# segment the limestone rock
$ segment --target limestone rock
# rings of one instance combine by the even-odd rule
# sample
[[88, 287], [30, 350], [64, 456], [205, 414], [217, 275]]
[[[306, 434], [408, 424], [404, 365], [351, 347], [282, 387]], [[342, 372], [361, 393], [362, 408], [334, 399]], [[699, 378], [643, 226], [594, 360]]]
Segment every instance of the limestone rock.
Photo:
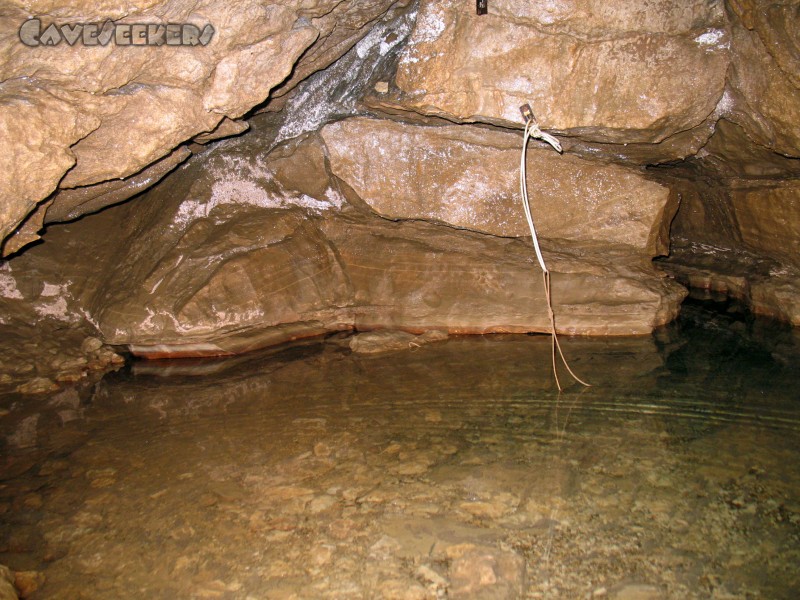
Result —
[[490, 3], [488, 16], [477, 16], [455, 0], [423, 0], [415, 29], [397, 71], [396, 84], [404, 94], [400, 104], [419, 112], [461, 121], [480, 121], [521, 128], [519, 106], [529, 101], [543, 126], [596, 141], [653, 143], [701, 124], [714, 110], [723, 92], [729, 57], [730, 33], [722, 5], [698, 0], [687, 3], [663, 0], [645, 5], [623, 1], [531, 2], [520, 0], [502, 0]]
[[800, 53], [800, 39], [796, 26], [800, 8], [796, 3], [774, 3], [760, 0], [732, 3], [732, 9], [742, 18], [742, 24], [735, 24], [732, 40], [734, 49], [731, 74], [731, 86], [737, 92], [731, 99], [736, 101], [732, 107], [733, 119], [744, 127], [751, 138], [759, 144], [786, 156], [800, 157], [800, 134], [796, 125], [800, 116]]
[[19, 600], [13, 584], [14, 580], [14, 574], [7, 566], [0, 564], [0, 600]]
[[[188, 161], [138, 200], [48, 231], [48, 242], [15, 259], [15, 286], [36, 289], [27, 279], [38, 277], [70, 283], [48, 285], [62, 290], [63, 318], [86, 319], [97, 327], [103, 343], [124, 346], [144, 356], [209, 355], [228, 354], [331, 331], [393, 329], [417, 334], [431, 330], [455, 333], [546, 332], [550, 329], [542, 281], [529, 241], [479, 233], [424, 221], [391, 221], [375, 215], [355, 193], [330, 172], [320, 136], [309, 136], [281, 145], [269, 154], [251, 138], [232, 139]], [[554, 307], [559, 331], [572, 334], [625, 335], [646, 333], [675, 317], [684, 289], [653, 270], [640, 233], [640, 247], [604, 239], [555, 240], [547, 230], [541, 241], [552, 273]], [[97, 258], [91, 263], [81, 260], [89, 253]]]
[[50, 392], [58, 389], [58, 385], [48, 378], [40, 377], [35, 377], [29, 381], [18, 386], [17, 391], [23, 394], [37, 394]]
[[664, 264], [667, 270], [688, 287], [722, 293], [745, 302], [753, 312], [797, 325], [800, 321], [800, 304], [797, 300], [800, 283], [800, 186], [796, 180], [776, 181], [768, 179], [735, 179], [722, 182], [713, 179], [690, 177], [670, 184], [674, 193], [681, 195], [681, 205], [673, 223], [672, 255]]
[[81, 344], [81, 350], [87, 354], [91, 352], [95, 352], [99, 350], [102, 346], [102, 341], [95, 337], [87, 337]]
[[[121, 242], [127, 257], [116, 256], [116, 271], [108, 275], [101, 264], [94, 273], [81, 273], [82, 266], [67, 275], [87, 291], [85, 309], [100, 329], [106, 343], [128, 346], [133, 352], [147, 356], [206, 355], [228, 354], [341, 329], [366, 330], [388, 328], [420, 333], [432, 329], [457, 333], [548, 332], [549, 324], [541, 280], [529, 246], [525, 242], [472, 233], [421, 222], [390, 222], [377, 217], [333, 215], [308, 220], [299, 208], [269, 209], [239, 207], [235, 212], [212, 211], [208, 217], [194, 221], [177, 240], [166, 244], [156, 238]], [[643, 334], [675, 317], [684, 289], [656, 274], [648, 262], [619, 248], [556, 250], [545, 241], [553, 275], [554, 301], [558, 327], [562, 333], [606, 335]], [[70, 238], [55, 238], [60, 255], [84, 252], [95, 219], [110, 218], [104, 213], [72, 225]], [[37, 261], [45, 246], [27, 252], [24, 259]], [[74, 236], [78, 225], [85, 234]]]
[[618, 586], [611, 590], [611, 598], [615, 600], [660, 600], [665, 597], [664, 593], [658, 587], [651, 585], [636, 583], [631, 583]]
[[371, 27], [369, 34], [358, 42], [331, 66], [309, 77], [290, 94], [277, 98], [264, 107], [263, 111], [280, 111], [281, 125], [276, 138], [276, 143], [307, 133], [317, 131], [327, 122], [364, 113], [364, 98], [374, 93], [374, 84], [381, 79], [387, 79], [393, 76], [399, 54], [412, 31], [417, 10], [390, 11]]
[[153, 163], [142, 171], [132, 177], [109, 181], [90, 186], [58, 191], [48, 203], [46, 209], [45, 223], [59, 222], [74, 219], [124, 201], [155, 184], [190, 156], [191, 152], [187, 147], [181, 146], [163, 158]]
[[750, 301], [753, 312], [787, 322], [796, 327], [800, 327], [800, 272], [795, 271], [790, 274], [778, 275], [754, 281], [750, 284], [751, 291]]
[[377, 354], [419, 347], [424, 344], [447, 339], [447, 333], [432, 330], [420, 335], [415, 335], [407, 332], [390, 330], [388, 331], [378, 331], [361, 333], [351, 338], [349, 344], [350, 349], [354, 352], [362, 354]]
[[731, 193], [731, 202], [743, 241], [750, 248], [784, 263], [800, 266], [800, 183], [791, 181], [781, 184], [755, 182], [734, 187]]
[[[288, 78], [301, 56], [321, 37], [331, 41], [315, 51], [312, 62], [302, 70], [317, 69], [346, 51], [355, 39], [368, 33], [363, 27], [396, 3], [391, 0], [345, 4], [336, 0], [295, 0], [279, 4], [251, 0], [233, 5], [217, 0], [210, 0], [201, 7], [174, 0], [163, 0], [124, 7], [83, 3], [66, 7], [58, 3], [36, 4], [39, 15], [54, 15], [56, 25], [80, 23], [189, 23], [201, 28], [211, 24], [215, 32], [205, 46], [149, 45], [134, 48], [113, 42], [106, 45], [84, 46], [79, 40], [74, 47], [62, 39], [57, 45], [24, 45], [18, 36], [19, 27], [31, 16], [26, 7], [13, 3], [0, 18], [0, 136], [6, 143], [0, 163], [0, 239], [5, 239], [34, 207], [56, 189], [86, 186], [132, 176], [196, 135], [213, 130], [224, 118], [236, 119], [267, 98], [272, 90]], [[34, 29], [39, 33], [52, 22], [42, 16]], [[34, 238], [18, 238], [18, 244]]]
[[[501, 236], [530, 236], [520, 203], [519, 172], [521, 136], [465, 126], [426, 127], [410, 126], [384, 120], [355, 118], [327, 125], [321, 132], [329, 153], [331, 170], [374, 210], [387, 218], [426, 219]], [[648, 257], [668, 253], [668, 224], [677, 207], [677, 198], [670, 200], [668, 188], [646, 179], [636, 170], [558, 154], [549, 148], [532, 146], [528, 150], [528, 189], [538, 235], [582, 242], [601, 242], [631, 246]]]
[[[297, 209], [239, 209], [237, 215], [216, 210], [209, 218], [218, 220], [215, 226], [207, 218], [195, 221], [170, 251], [160, 254], [155, 262], [148, 261], [152, 271], [148, 276], [130, 259], [120, 270], [138, 281], [134, 288], [119, 287], [122, 282], [115, 278], [113, 287], [117, 301], [106, 305], [100, 304], [96, 315], [106, 342], [112, 344], [155, 345], [168, 341], [190, 344], [186, 351], [194, 355], [227, 353], [214, 340], [241, 333], [271, 336], [270, 327], [287, 326], [289, 330], [279, 332], [281, 341], [337, 329], [334, 308], [345, 303], [347, 285], [331, 247]], [[254, 346], [269, 345], [269, 338], [252, 342]], [[187, 259], [195, 267], [175, 268]], [[120, 293], [125, 288], [131, 293], [127, 300]]]
[[[529, 243], [467, 232], [421, 222], [392, 222], [360, 218], [325, 219], [320, 225], [335, 246], [354, 290], [354, 321], [357, 329], [397, 328], [414, 332], [435, 329], [458, 333], [518, 333], [549, 330], [546, 305], [539, 271]], [[553, 276], [554, 300], [558, 328], [565, 333], [592, 335], [617, 335], [649, 332], [655, 324], [669, 322], [683, 294], [673, 283], [658, 276], [647, 261], [637, 257], [624, 248], [556, 248], [544, 241]]]
[[[730, 24], [727, 42], [730, 47], [730, 67], [724, 92], [713, 112], [706, 121], [709, 130], [700, 127], [672, 137], [658, 145], [665, 156], [671, 153], [667, 144], [683, 135], [693, 139], [683, 147], [697, 156], [701, 170], [725, 177], [774, 178], [797, 177], [800, 173], [800, 163], [797, 159], [800, 142], [795, 125], [800, 114], [800, 80], [798, 62], [800, 43], [795, 26], [800, 8], [796, 3], [774, 3], [768, 0], [745, 0], [729, 3]], [[623, 148], [615, 147], [612, 151], [627, 160], [637, 160], [638, 144]], [[580, 141], [572, 151], [582, 152], [584, 143]], [[591, 146], [585, 150], [599, 151]]]
[[24, 571], [15, 573], [15, 586], [19, 592], [20, 597], [24, 599], [26, 598], [33, 597], [36, 593], [45, 583], [45, 577], [44, 573], [37, 571]]
[[[318, 233], [306, 213], [338, 207], [342, 200], [315, 178], [287, 174], [282, 165], [290, 155], [310, 166], [323, 159], [318, 145], [309, 142], [293, 155], [291, 147], [277, 152], [267, 167], [259, 158], [250, 162], [237, 153], [213, 153], [202, 162], [190, 162], [172, 189], [161, 189], [152, 202], [143, 207], [119, 207], [127, 216], [100, 216], [110, 228], [117, 217], [126, 224], [120, 235], [131, 240], [127, 249], [112, 244], [107, 253], [117, 256], [114, 269], [90, 285], [79, 285], [107, 344], [154, 344], [181, 339], [190, 354], [224, 354], [231, 349], [217, 347], [209, 338], [241, 337], [251, 339], [245, 343], [261, 346], [299, 336], [317, 335], [335, 327], [330, 311], [344, 303], [346, 283], [329, 243]], [[293, 184], [320, 196], [320, 201], [292, 188]], [[234, 350], [241, 351], [245, 342], [239, 341]], [[138, 235], [146, 221], [145, 235]], [[137, 282], [132, 289], [126, 281]]]
[[663, 181], [674, 194], [680, 196], [680, 207], [671, 223], [670, 234], [673, 241], [672, 250], [682, 244], [701, 243], [707, 247], [736, 248], [741, 246], [741, 235], [729, 197], [730, 193], [728, 186], [714, 179], [699, 178], [688, 172], [685, 177], [671, 177]]
[[69, 147], [99, 125], [98, 118], [83, 114], [74, 107], [84, 98], [81, 94], [72, 92], [58, 93], [39, 88], [30, 89], [23, 80], [4, 81], [0, 94], [0, 139], [4, 140], [5, 149], [0, 155], [0, 239], [5, 239], [37, 204], [54, 190], [63, 174], [75, 164], [75, 158]]
[[389, 10], [394, 13], [411, 5], [411, 0], [374, 0], [369, 2], [340, 2], [331, 10], [326, 7], [306, 8], [303, 14], [304, 18], [311, 20], [320, 31], [320, 36], [308, 50], [289, 78], [275, 90], [274, 95], [279, 97], [290, 91], [299, 83], [315, 72], [326, 68], [353, 46], [377, 19]]
[[197, 136], [192, 140], [199, 144], [205, 144], [211, 141], [223, 138], [241, 134], [249, 129], [249, 125], [246, 121], [240, 120], [232, 120], [226, 117], [211, 131]]
[[708, 245], [694, 244], [695, 248], [687, 250], [681, 245], [676, 248], [677, 252], [662, 264], [663, 268], [683, 284], [692, 289], [702, 290], [740, 300], [750, 307], [753, 313], [800, 326], [800, 269], [790, 264], [781, 264], [757, 254], [742, 249], [716, 248]]
[[19, 251], [26, 246], [40, 239], [39, 233], [44, 226], [44, 221], [47, 209], [50, 203], [46, 201], [37, 206], [32, 213], [28, 215], [18, 229], [4, 241], [0, 247], [0, 257], [4, 258], [12, 255]]
[[[747, 130], [732, 120], [737, 120], [749, 128], [747, 119], [731, 112], [716, 122], [713, 134], [703, 148], [696, 155], [697, 160], [692, 159], [692, 163], [700, 168], [700, 172], [716, 176], [723, 180], [735, 178], [768, 179], [782, 179], [800, 177], [800, 160], [776, 152], [763, 145], [754, 143]], [[728, 98], [733, 98], [732, 93]]]
[[522, 597], [525, 590], [525, 563], [521, 556], [511, 551], [478, 546], [468, 543], [451, 546], [447, 550], [447, 554], [451, 561], [449, 572], [450, 579], [449, 598], [480, 599], [509, 599]]

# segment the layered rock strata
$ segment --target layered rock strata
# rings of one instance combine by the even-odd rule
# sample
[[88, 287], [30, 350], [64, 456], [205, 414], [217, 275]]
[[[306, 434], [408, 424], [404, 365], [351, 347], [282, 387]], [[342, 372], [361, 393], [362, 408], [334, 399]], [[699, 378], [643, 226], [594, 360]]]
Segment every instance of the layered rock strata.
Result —
[[786, 321], [796, 326], [800, 325], [800, 247], [800, 186], [796, 181], [744, 180], [737, 179], [722, 185], [716, 183], [685, 182], [673, 185], [682, 194], [682, 204], [674, 223], [675, 242], [672, 255], [662, 266], [689, 287], [724, 293], [746, 302], [755, 313]]
[[[544, 126], [585, 141], [618, 144], [646, 143], [653, 146], [644, 155], [649, 161], [693, 153], [711, 132], [705, 124], [723, 95], [730, 56], [730, 28], [722, 3], [699, 1], [678, 3], [662, 0], [645, 5], [623, 1], [531, 2], [520, 0], [492, 1], [488, 15], [480, 16], [464, 11], [460, 0], [423, 0], [414, 31], [402, 55], [396, 78], [399, 95], [388, 103], [427, 115], [439, 116], [462, 122], [484, 122], [520, 128], [519, 106], [529, 101]], [[695, 129], [696, 135], [683, 135], [679, 147], [657, 148], [661, 141]]]
[[[37, 204], [58, 189], [77, 188], [134, 175], [195, 136], [215, 130], [224, 119], [237, 119], [265, 100], [279, 84], [284, 94], [311, 72], [328, 66], [369, 31], [369, 25], [393, 7], [404, 8], [410, 0], [372, 0], [358, 3], [325, 0], [266, 3], [249, 0], [233, 5], [217, 0], [188, 5], [178, 0], [164, 0], [157, 2], [135, 2], [115, 7], [85, 3], [67, 6], [12, 2], [0, 12], [0, 135], [5, 149], [0, 158], [0, 240], [10, 235]], [[146, 36], [134, 47], [125, 42], [125, 32], [138, 24], [190, 26], [211, 34], [182, 43], [151, 43]], [[113, 34], [102, 43], [64, 37], [77, 26], [110, 27]], [[5, 256], [31, 240], [37, 232], [32, 227]], [[32, 19], [27, 27], [28, 35], [19, 34], [23, 24]], [[46, 35], [51, 24], [58, 28]]]
[[[320, 131], [329, 152], [330, 167], [333, 174], [348, 185], [372, 210], [389, 219], [422, 219], [505, 237], [522, 237], [531, 235], [521, 207], [519, 179], [521, 136], [483, 128], [458, 126], [436, 127], [411, 126], [386, 120], [355, 118], [327, 125]], [[641, 171], [568, 155], [559, 156], [543, 143], [532, 143], [527, 157], [528, 187], [539, 233], [545, 237], [580, 243], [597, 242], [629, 246], [632, 251], [650, 257], [667, 253], [669, 246], [668, 224], [677, 209], [677, 198], [671, 198], [668, 188], [646, 179]]]
[[[529, 241], [504, 235], [522, 233], [508, 181], [516, 169], [517, 153], [512, 150], [513, 134], [498, 134], [496, 148], [484, 142], [476, 130], [392, 125], [395, 144], [414, 149], [403, 168], [387, 155], [385, 188], [376, 189], [343, 168], [337, 156], [349, 127], [375, 127], [382, 137], [387, 124], [355, 119], [326, 127], [322, 133], [283, 145], [269, 154], [252, 138], [229, 142], [191, 160], [160, 185], [135, 202], [50, 230], [48, 243], [16, 259], [14, 274], [34, 272], [59, 280], [68, 310], [81, 315], [96, 326], [105, 342], [150, 357], [231, 354], [279, 342], [339, 330], [397, 329], [417, 333], [434, 329], [451, 333], [546, 332], [550, 327], [541, 276]], [[598, 194], [568, 195], [566, 210], [555, 194], [542, 197], [543, 245], [551, 268], [558, 329], [563, 333], [590, 335], [641, 335], [674, 318], [685, 291], [653, 269], [649, 259], [659, 246], [660, 223], [669, 200], [665, 190], [633, 172], [615, 173], [620, 167], [609, 167], [624, 191], [592, 214]], [[477, 151], [502, 184], [509, 231], [498, 229], [493, 216], [474, 209], [487, 201], [486, 186], [463, 187], [458, 177], [472, 168]], [[546, 168], [556, 189], [581, 180], [575, 159], [565, 159], [551, 151], [535, 150], [531, 164], [555, 162]], [[440, 166], [440, 186], [419, 186], [415, 198], [405, 180], [437, 152], [450, 157]], [[568, 242], [556, 239], [571, 229], [558, 229], [556, 214], [565, 211], [594, 221], [597, 234]], [[426, 210], [444, 201], [463, 210], [463, 221], [448, 223], [445, 213], [434, 224]], [[632, 196], [642, 199], [628, 229], [617, 224]], [[371, 209], [370, 204], [399, 212], [387, 220]], [[368, 134], [361, 135], [364, 156], [371, 153]], [[90, 253], [98, 257], [91, 265], [77, 259]], [[375, 172], [382, 166], [365, 160], [366, 169]], [[558, 180], [555, 163], [566, 162]], [[402, 140], [412, 135], [416, 146]]]
[[[675, 316], [683, 291], [651, 267], [650, 259], [669, 252], [672, 215], [678, 249], [670, 272], [690, 284], [734, 288], [759, 311], [799, 324], [796, 218], [800, 105], [795, 2], [742, 1], [570, 2], [493, 1], [485, 17], [457, 0], [338, 2], [323, 0], [223, 5], [214, 0], [192, 6], [166, 0], [122, 7], [65, 7], [11, 3], [0, 16], [0, 136], [10, 144], [0, 158], [0, 230], [5, 254], [23, 251], [47, 224], [73, 220], [139, 195], [135, 202], [49, 231], [47, 243], [3, 264], [0, 279], [3, 322], [67, 325], [147, 356], [223, 354], [333, 330], [392, 328], [457, 332], [546, 331], [549, 323], [518, 197], [519, 105], [530, 101], [543, 127], [558, 135], [567, 151], [563, 156], [532, 143], [527, 162], [534, 215], [553, 276], [557, 324], [561, 332], [616, 335], [647, 332]], [[122, 27], [152, 20], [214, 25], [215, 35], [194, 46], [26, 46], [18, 36], [20, 24], [36, 16], [43, 24], [113, 20]], [[264, 108], [285, 125], [267, 134], [256, 125], [248, 137], [204, 148], [198, 144], [243, 132], [252, 108], [280, 96]], [[384, 57], [378, 68], [359, 61], [372, 52]], [[349, 51], [351, 60], [319, 73]], [[329, 121], [370, 110], [372, 117]], [[691, 262], [697, 256], [719, 258], [711, 263]]]

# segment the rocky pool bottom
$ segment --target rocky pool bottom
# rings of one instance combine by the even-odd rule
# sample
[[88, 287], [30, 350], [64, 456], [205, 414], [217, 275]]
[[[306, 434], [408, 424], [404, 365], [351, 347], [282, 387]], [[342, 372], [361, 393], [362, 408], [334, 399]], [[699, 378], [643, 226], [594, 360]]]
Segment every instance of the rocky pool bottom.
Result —
[[136, 362], [98, 381], [35, 396], [0, 396], [0, 562], [15, 572], [20, 595], [36, 599], [203, 598], [625, 598], [795, 598], [800, 578], [800, 333], [770, 323], [687, 303], [679, 321], [648, 337], [562, 340], [572, 367], [594, 386], [557, 393], [550, 371], [550, 346], [547, 336], [464, 337], [377, 355], [352, 352], [345, 337], [221, 361]]

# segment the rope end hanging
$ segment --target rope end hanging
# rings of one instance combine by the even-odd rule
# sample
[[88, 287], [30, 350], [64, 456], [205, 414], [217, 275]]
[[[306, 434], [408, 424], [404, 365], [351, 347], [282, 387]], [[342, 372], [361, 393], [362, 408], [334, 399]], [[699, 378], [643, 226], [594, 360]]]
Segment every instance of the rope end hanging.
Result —
[[523, 141], [520, 171], [520, 184], [523, 206], [530, 230], [532, 240], [536, 255], [542, 270], [544, 288], [551, 330], [551, 341], [552, 363], [553, 372], [558, 390], [562, 390], [557, 370], [556, 350], [565, 367], [574, 380], [589, 388], [589, 384], [577, 377], [570, 367], [563, 353], [557, 334], [555, 322], [555, 316], [552, 305], [550, 273], [546, 266], [539, 245], [530, 207], [527, 191], [526, 158], [527, 138], [532, 137], [543, 140], [561, 154], [562, 148], [560, 142], [554, 137], [540, 130], [538, 123], [530, 105], [526, 103], [519, 108], [526, 124]]

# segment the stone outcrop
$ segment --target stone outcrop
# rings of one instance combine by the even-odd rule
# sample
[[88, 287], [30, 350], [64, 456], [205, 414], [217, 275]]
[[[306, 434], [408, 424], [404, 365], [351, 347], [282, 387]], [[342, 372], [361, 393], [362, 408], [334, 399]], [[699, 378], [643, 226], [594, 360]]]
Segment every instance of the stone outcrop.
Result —
[[395, 83], [402, 94], [398, 104], [414, 111], [460, 121], [480, 121], [521, 128], [519, 106], [529, 101], [544, 127], [589, 140], [614, 143], [657, 142], [701, 125], [711, 115], [722, 96], [730, 57], [731, 35], [722, 3], [661, 1], [644, 4], [623, 1], [529, 2], [522, 0], [500, 0], [490, 4], [488, 16], [477, 16], [457, 0], [423, 0], [415, 29], [401, 59]]
[[[329, 131], [281, 145], [268, 154], [253, 137], [230, 141], [190, 160], [169, 178], [137, 200], [68, 225], [51, 228], [47, 242], [16, 259], [14, 289], [25, 287], [26, 274], [35, 273], [63, 292], [59, 297], [67, 314], [81, 315], [97, 328], [104, 342], [144, 356], [189, 356], [230, 354], [293, 339], [334, 331], [392, 329], [420, 333], [432, 330], [452, 333], [547, 332], [549, 321], [540, 272], [529, 241], [461, 229], [422, 220], [420, 215], [392, 221], [378, 215], [337, 174]], [[557, 325], [561, 333], [607, 335], [643, 334], [675, 317], [684, 290], [652, 269], [647, 248], [600, 236], [568, 242], [542, 238], [552, 275]], [[453, 188], [437, 190], [445, 196], [458, 193], [466, 207], [483, 199], [484, 188], [459, 189], [456, 182], [442, 176]], [[450, 166], [456, 174], [468, 168], [472, 157], [452, 155]], [[430, 156], [437, 142], [417, 138], [419, 157]], [[98, 259], [90, 264], [77, 259], [91, 251]], [[660, 203], [652, 213], [663, 211], [664, 195]]]
[[[671, 220], [678, 250], [667, 268], [686, 283], [726, 288], [750, 300], [757, 311], [800, 323], [794, 295], [798, 277], [797, 191], [800, 100], [797, 71], [796, 3], [657, 0], [644, 6], [619, 0], [562, 2], [493, 1], [486, 16], [457, 0], [290, 1], [225, 5], [215, 0], [191, 7], [175, 0], [162, 0], [124, 8], [39, 6], [35, 15], [17, 1], [0, 15], [0, 134], [12, 144], [0, 157], [0, 230], [5, 255], [22, 251], [49, 225], [48, 243], [17, 256], [0, 271], [0, 304], [10, 307], [6, 321], [58, 322], [146, 356], [228, 354], [295, 338], [342, 330], [471, 333], [548, 331], [549, 321], [518, 192], [521, 104], [530, 102], [542, 126], [563, 141], [564, 155], [533, 141], [526, 160], [533, 212], [553, 279], [557, 327], [564, 333], [619, 335], [645, 333], [673, 318], [685, 291], [654, 268], [650, 259], [669, 253]], [[120, 26], [160, 20], [214, 26], [214, 34], [193, 46], [27, 45], [18, 36], [20, 25], [31, 17], [38, 36], [46, 25], [114, 21]], [[689, 255], [720, 258], [712, 267], [687, 259]]]
[[[383, 120], [356, 118], [327, 125], [320, 132], [327, 146], [332, 173], [345, 183], [376, 212], [387, 218], [432, 220], [467, 229], [508, 237], [529, 237], [529, 229], [521, 207], [519, 180], [521, 135], [463, 126], [419, 127]], [[631, 246], [633, 250], [650, 257], [668, 253], [669, 239], [668, 224], [677, 209], [677, 198], [670, 199], [669, 189], [647, 179], [637, 170], [556, 153], [549, 146], [532, 144], [528, 154], [529, 195], [538, 232], [544, 237], [584, 243], [605, 243]]]
[[29, 244], [39, 239], [39, 232], [45, 224], [69, 221], [125, 201], [155, 184], [191, 155], [191, 151], [185, 146], [181, 146], [168, 155], [131, 177], [108, 181], [89, 186], [57, 191], [46, 201], [38, 205], [36, 209], [16, 232], [6, 240], [3, 250], [8, 255], [20, 250]]
[[[535, 3], [512, 0], [493, 2], [486, 16], [476, 16], [456, 0], [443, 1], [423, 0], [415, 30], [403, 52], [392, 91], [365, 99], [368, 105], [392, 113], [440, 117], [459, 122], [482, 122], [517, 128], [524, 126], [518, 107], [529, 101], [543, 126], [567, 137], [561, 141], [568, 151], [588, 158], [638, 164], [670, 163], [696, 156], [713, 169], [721, 159], [740, 176], [788, 173], [796, 177], [800, 171], [796, 161], [786, 161], [785, 157], [797, 157], [797, 123], [800, 106], [796, 61], [799, 41], [792, 25], [797, 16], [797, 3], [774, 3], [764, 0], [726, 3], [697, 0], [689, 3], [666, 0], [647, 4], [594, 1]], [[742, 135], [718, 134], [718, 123], [735, 124], [743, 129]]]
[[[96, 328], [86, 320], [71, 292], [72, 280], [64, 278], [58, 256], [55, 252], [45, 263], [44, 272], [24, 272], [21, 267], [0, 264], [0, 341], [3, 350], [0, 359], [0, 394], [10, 391], [26, 394], [48, 392], [58, 388], [60, 384], [83, 381], [97, 381], [106, 371], [120, 366], [125, 360], [98, 339]], [[72, 261], [85, 260], [85, 257], [71, 256]]]
[[[143, 356], [188, 356], [229, 354], [337, 330], [399, 329], [416, 333], [432, 330], [460, 333], [546, 332], [550, 328], [540, 275], [527, 243], [417, 222], [390, 222], [375, 216], [340, 214], [310, 220], [300, 207], [225, 210], [223, 206], [190, 223], [169, 243], [151, 238], [138, 242], [122, 235], [121, 248], [112, 254], [117, 271], [109, 273], [83, 266], [68, 270], [69, 280], [90, 320], [96, 324], [106, 344], [123, 346]], [[617, 335], [642, 334], [674, 318], [684, 293], [681, 287], [658, 275], [648, 263], [619, 248], [555, 250], [546, 246], [553, 274], [554, 302], [560, 332], [574, 334]], [[56, 239], [61, 243], [60, 257], [86, 253], [89, 236], [79, 243], [74, 238], [77, 228], [99, 225], [93, 220], [107, 218], [106, 213], [85, 219]], [[21, 262], [46, 260], [43, 246], [26, 253]]]
[[[367, 26], [394, 5], [405, 6], [409, 1], [378, 0], [346, 4], [336, 0], [294, 1], [277, 4], [249, 1], [232, 4], [211, 0], [196, 6], [173, 0], [113, 6], [85, 4], [64, 6], [50, 3], [33, 7], [13, 1], [0, 16], [0, 135], [6, 144], [0, 160], [0, 239], [5, 239], [39, 203], [58, 188], [76, 188], [131, 176], [173, 151], [178, 145], [200, 134], [214, 130], [224, 118], [236, 119], [266, 99], [274, 87], [284, 84], [284, 94], [304, 75], [328, 65], [368, 32]], [[133, 47], [116, 42], [116, 31], [107, 45], [85, 45], [82, 37], [71, 46], [62, 32], [56, 32], [57, 45], [47, 45], [45, 33], [49, 25], [102, 24], [113, 21], [121, 31], [126, 24], [191, 24], [204, 33], [209, 24], [214, 33], [189, 46], [168, 44]], [[40, 21], [29, 29], [28, 46], [18, 36], [21, 25], [34, 16]], [[283, 83], [294, 73], [290, 84]]]
[[8, 567], [0, 564], [0, 600], [18, 600], [18, 596], [14, 584], [14, 574]]
[[674, 244], [672, 256], [663, 266], [689, 287], [723, 293], [746, 302], [755, 313], [772, 317], [800, 326], [800, 261], [798, 257], [800, 249], [800, 213], [800, 184], [791, 180], [780, 183], [768, 180], [736, 179], [725, 183], [687, 180], [672, 185], [682, 197], [681, 206], [673, 225]]
[[734, 186], [731, 193], [731, 202], [743, 243], [751, 249], [783, 263], [788, 263], [800, 268], [800, 182], [789, 182], [781, 184], [757, 182]]
[[749, 137], [758, 144], [785, 156], [800, 157], [800, 132], [797, 126], [800, 116], [800, 39], [797, 26], [800, 8], [796, 2], [776, 3], [761, 0], [730, 3], [732, 9], [740, 18], [733, 30], [733, 56], [730, 83], [734, 92], [731, 97], [731, 118], [744, 127]]
[[354, 352], [360, 354], [376, 354], [406, 350], [420, 347], [426, 344], [448, 339], [447, 333], [431, 330], [419, 335], [401, 331], [384, 330], [361, 333], [350, 337], [348, 347]]

